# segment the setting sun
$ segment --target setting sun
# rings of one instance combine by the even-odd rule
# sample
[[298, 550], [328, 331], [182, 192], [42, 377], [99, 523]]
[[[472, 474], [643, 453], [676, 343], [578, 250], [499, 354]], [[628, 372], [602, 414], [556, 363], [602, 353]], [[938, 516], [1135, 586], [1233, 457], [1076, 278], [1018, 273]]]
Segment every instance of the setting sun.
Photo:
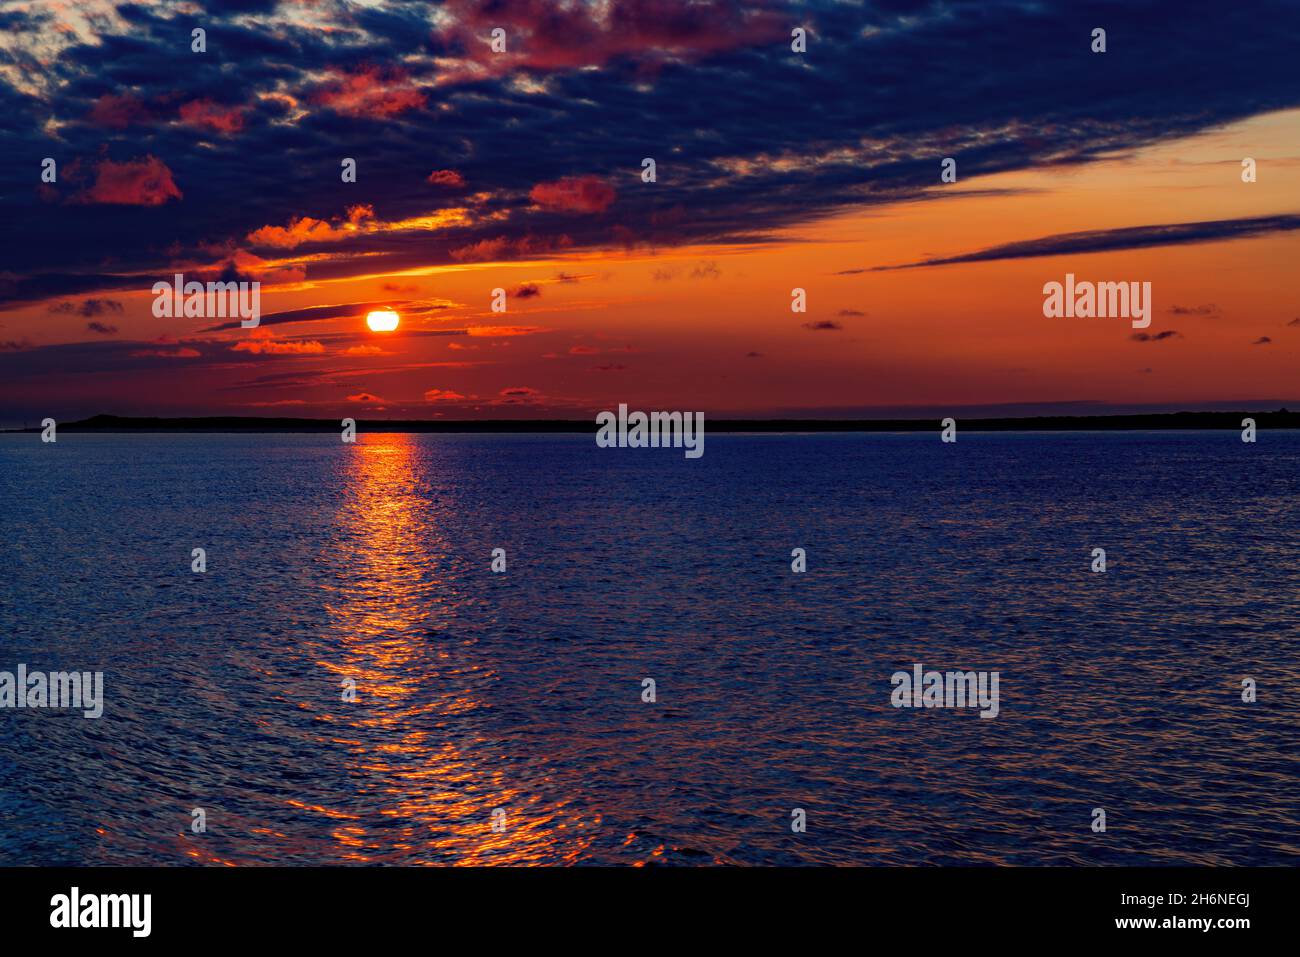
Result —
[[387, 332], [395, 330], [399, 323], [399, 314], [393, 311], [375, 311], [368, 314], [366, 320], [368, 326], [372, 331], [381, 332]]

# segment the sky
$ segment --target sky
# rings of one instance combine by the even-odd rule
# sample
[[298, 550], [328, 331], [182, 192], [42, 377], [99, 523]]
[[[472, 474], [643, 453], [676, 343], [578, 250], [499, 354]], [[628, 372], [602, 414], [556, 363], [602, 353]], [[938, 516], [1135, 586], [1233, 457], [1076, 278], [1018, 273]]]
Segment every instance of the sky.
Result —
[[[584, 418], [614, 407], [698, 411], [717, 417], [925, 416], [1300, 407], [1300, 297], [1295, 286], [1300, 236], [1300, 8], [1293, 3], [1041, 2], [759, 2], [755, 0], [497, 0], [485, 3], [305, 0], [140, 3], [0, 1], [0, 427], [93, 415], [282, 415], [329, 418]], [[217, 317], [156, 317], [153, 286], [179, 273], [187, 280], [260, 282], [260, 321], [254, 329]], [[1045, 317], [1044, 284], [1077, 281], [1151, 283], [1151, 325], [1136, 329], [1127, 318]], [[388, 308], [402, 317], [396, 332], [370, 332], [364, 316]], [[944, 158], [955, 160], [955, 182], [941, 178]]]

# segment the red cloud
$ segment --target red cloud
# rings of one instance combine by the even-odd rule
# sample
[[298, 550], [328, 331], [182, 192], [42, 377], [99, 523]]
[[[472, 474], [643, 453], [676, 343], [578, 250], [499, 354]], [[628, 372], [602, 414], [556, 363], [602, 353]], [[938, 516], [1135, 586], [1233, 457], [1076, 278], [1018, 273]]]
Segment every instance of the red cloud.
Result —
[[149, 122], [152, 118], [150, 112], [141, 101], [129, 95], [104, 94], [97, 99], [87, 118], [90, 122], [100, 126], [117, 129], [122, 129], [132, 124]]
[[183, 195], [175, 183], [170, 170], [161, 160], [149, 155], [144, 158], [120, 163], [105, 158], [96, 168], [96, 180], [93, 186], [77, 194], [73, 201], [79, 203], [155, 206], [162, 205], [170, 199], [182, 199]]
[[530, 234], [515, 240], [502, 237], [481, 240], [477, 243], [451, 250], [449, 254], [453, 259], [462, 262], [479, 262], [541, 254], [570, 247], [574, 241], [566, 234], [561, 234], [553, 238], [537, 237]]
[[538, 326], [524, 326], [472, 326], [467, 328], [467, 335], [475, 337], [510, 337], [549, 333], [551, 329]]
[[259, 274], [259, 280], [265, 285], [285, 285], [305, 282], [307, 274], [305, 267], [291, 267], [269, 270]]
[[192, 348], [186, 347], [170, 350], [161, 349], [153, 350], [139, 350], [129, 353], [133, 357], [187, 358], [197, 358], [201, 356], [200, 352]]
[[458, 171], [445, 169], [443, 170], [435, 170], [431, 172], [427, 179], [430, 184], [451, 187], [463, 187], [465, 183], [464, 177]]
[[335, 78], [319, 90], [312, 98], [314, 102], [349, 116], [393, 116], [412, 108], [422, 107], [426, 100], [425, 94], [412, 87], [408, 75], [400, 69], [382, 70], [376, 66], [366, 66], [351, 74], [335, 69]]
[[594, 175], [582, 177], [565, 178], [552, 182], [537, 183], [530, 192], [530, 199], [545, 209], [556, 211], [584, 213], [601, 213], [614, 202], [616, 195], [614, 188]]
[[[246, 238], [253, 246], [266, 246], [285, 249], [291, 249], [308, 242], [335, 242], [346, 238], [354, 232], [344, 227], [343, 222], [337, 219], [332, 223], [310, 217], [292, 219], [287, 227], [268, 225], [249, 233]], [[373, 206], [360, 204], [348, 208], [346, 212], [346, 223], [356, 228], [374, 218]]]
[[450, 251], [450, 255], [454, 260], [467, 262], [488, 261], [500, 258], [509, 248], [509, 240], [504, 237], [498, 237], [491, 239], [484, 239], [474, 244], [458, 248]]
[[224, 134], [232, 134], [241, 130], [244, 122], [243, 108], [235, 107], [223, 107], [209, 99], [200, 99], [183, 104], [179, 111], [180, 120], [185, 124], [207, 129]]
[[[623, 56], [654, 65], [668, 59], [694, 59], [747, 45], [788, 40], [789, 24], [781, 13], [762, 2], [745, 4], [736, 0], [698, 0], [689, 4], [673, 0], [612, 0], [594, 8], [586, 3], [559, 3], [554, 0], [512, 0], [487, 4], [476, 0], [450, 0], [445, 6], [449, 25], [439, 33], [445, 41], [460, 41], [481, 66], [502, 71], [529, 68], [546, 71], [604, 64]], [[484, 39], [490, 28], [503, 27], [507, 34], [507, 54], [494, 54]]]
[[232, 351], [241, 351], [255, 354], [278, 355], [319, 354], [324, 352], [324, 346], [318, 341], [281, 341], [264, 338], [241, 340], [232, 346]]
[[269, 225], [260, 228], [249, 233], [246, 238], [253, 246], [266, 246], [285, 249], [291, 249], [308, 242], [326, 242], [341, 239], [343, 235], [327, 222], [307, 217], [290, 220], [288, 227]]

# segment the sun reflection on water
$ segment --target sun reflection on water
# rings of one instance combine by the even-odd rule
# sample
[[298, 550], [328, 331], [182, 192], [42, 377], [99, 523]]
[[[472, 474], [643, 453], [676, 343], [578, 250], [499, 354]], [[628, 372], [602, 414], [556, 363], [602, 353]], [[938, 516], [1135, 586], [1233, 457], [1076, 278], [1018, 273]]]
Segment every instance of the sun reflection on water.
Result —
[[[365, 435], [352, 449], [347, 468], [348, 495], [338, 514], [343, 545], [353, 551], [340, 563], [345, 572], [330, 585], [329, 626], [321, 641], [327, 655], [318, 663], [342, 679], [355, 680], [357, 701], [343, 702], [330, 719], [338, 723], [337, 738], [346, 741], [363, 814], [320, 810], [335, 820], [331, 830], [344, 861], [393, 863], [518, 864], [579, 857], [589, 842], [565, 836], [563, 852], [557, 847], [567, 818], [562, 804], [549, 806], [501, 769], [501, 742], [492, 742], [484, 719], [491, 706], [482, 696], [498, 681], [494, 670], [473, 655], [473, 646], [449, 637], [455, 630], [454, 615], [464, 595], [445, 573], [449, 547], [440, 532], [439, 504], [422, 490], [421, 450], [410, 434]], [[491, 812], [498, 807], [506, 812], [506, 830], [493, 833]]]

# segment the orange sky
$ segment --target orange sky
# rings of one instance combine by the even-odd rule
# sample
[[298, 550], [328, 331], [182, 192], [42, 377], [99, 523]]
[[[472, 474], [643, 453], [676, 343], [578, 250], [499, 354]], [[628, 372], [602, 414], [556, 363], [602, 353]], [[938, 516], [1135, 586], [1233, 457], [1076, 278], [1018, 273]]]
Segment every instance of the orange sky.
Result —
[[[0, 387], [0, 408], [72, 405], [86, 413], [356, 415], [387, 417], [586, 416], [619, 403], [732, 415], [848, 413], [1086, 402], [1112, 407], [1193, 407], [1299, 398], [1300, 298], [1292, 288], [1298, 242], [1294, 231], [1224, 242], [836, 275], [1076, 231], [1295, 213], [1300, 189], [1300, 111], [1256, 117], [1229, 128], [1082, 166], [963, 179], [934, 187], [928, 200], [847, 213], [792, 229], [771, 245], [584, 251], [538, 259], [478, 263], [337, 281], [313, 281], [313, 264], [284, 249], [285, 276], [306, 275], [306, 281], [263, 286], [262, 314], [335, 303], [417, 298], [447, 304], [445, 310], [405, 319], [397, 334], [370, 334], [360, 319], [287, 324], [206, 334], [212, 320], [158, 319], [151, 314], [153, 276], [142, 277], [139, 290], [112, 291], [123, 308], [110, 318], [118, 337], [170, 358], [144, 382], [128, 373], [58, 375]], [[1043, 318], [1043, 284], [1069, 272], [1081, 280], [1152, 282], [1155, 315], [1148, 333], [1175, 330], [1177, 337], [1139, 343], [1124, 319]], [[50, 299], [0, 315], [0, 338], [44, 346], [90, 340], [83, 315], [51, 312]], [[510, 299], [504, 316], [488, 310], [492, 288], [535, 284], [539, 295]], [[1258, 183], [1242, 183], [1239, 164], [1246, 155], [1258, 161]], [[791, 288], [807, 289], [808, 314], [790, 312]], [[470, 336], [412, 337], [412, 331], [466, 328]], [[334, 333], [365, 334], [365, 342], [334, 343]], [[804, 323], [837, 322], [839, 329], [811, 331]]]

